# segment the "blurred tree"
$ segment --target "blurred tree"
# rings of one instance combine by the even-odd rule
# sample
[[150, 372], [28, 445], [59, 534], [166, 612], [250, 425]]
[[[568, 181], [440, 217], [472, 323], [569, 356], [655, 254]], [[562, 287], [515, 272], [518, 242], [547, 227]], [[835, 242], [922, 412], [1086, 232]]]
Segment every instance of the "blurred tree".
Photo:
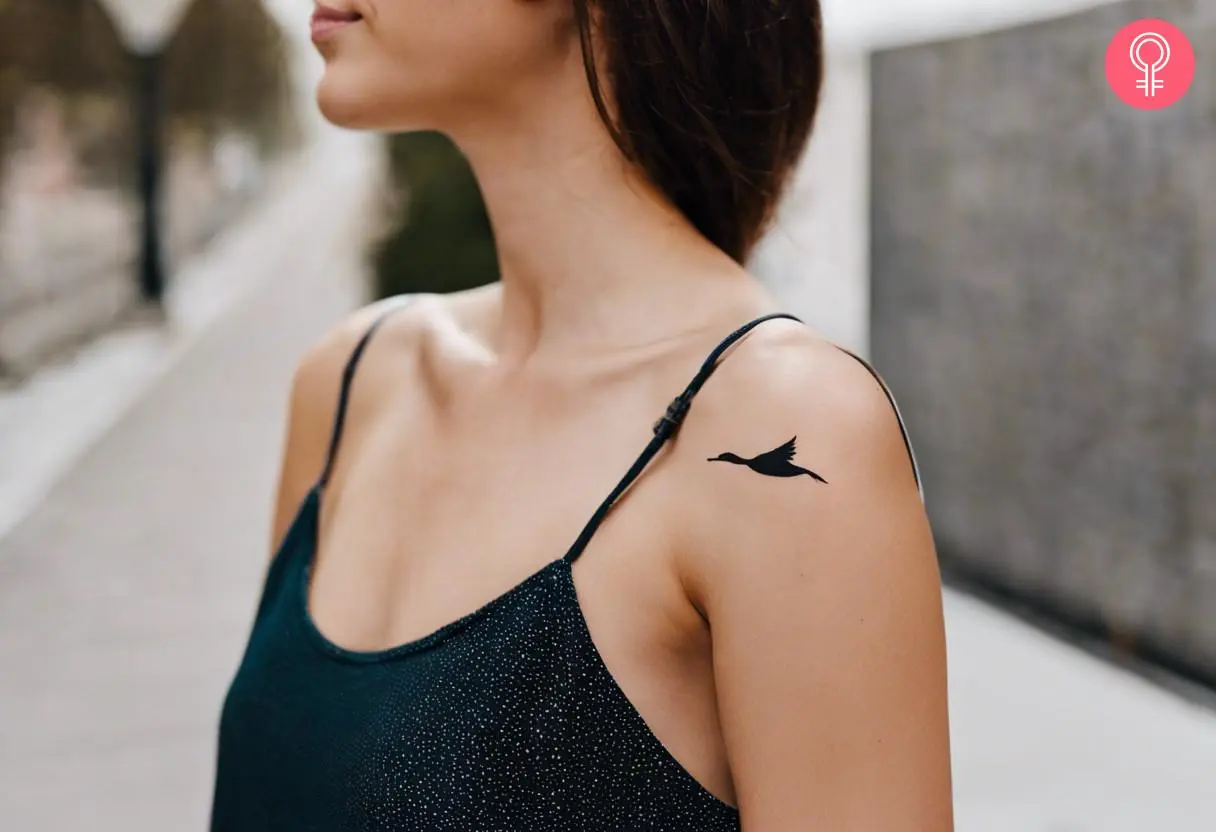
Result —
[[398, 294], [424, 292], [447, 293], [489, 284], [499, 278], [498, 265], [492, 231], [479, 187], [464, 155], [445, 136], [430, 131], [392, 136], [388, 141], [393, 184], [403, 198], [392, 231], [378, 244], [374, 257], [375, 295], [380, 298]]
[[[90, 174], [114, 180], [104, 184], [134, 186], [134, 121], [132, 94], [137, 66], [123, 44], [109, 14], [97, 0], [0, 0], [0, 148], [11, 137], [15, 112], [30, 89], [48, 88], [65, 100], [73, 133], [85, 134]], [[254, 137], [264, 153], [271, 154], [297, 138], [292, 111], [285, 39], [277, 23], [257, 0], [193, 0], [166, 48], [163, 65], [165, 106], [170, 124], [190, 126], [209, 138], [234, 127]]]
[[209, 138], [234, 127], [256, 138], [264, 151], [272, 154], [295, 137], [285, 39], [279, 26], [257, 0], [193, 0], [166, 48], [164, 62], [164, 94], [170, 122], [190, 126]]
[[17, 121], [53, 107], [62, 115], [69, 153], [81, 172], [80, 187], [127, 192], [142, 212], [140, 284], [145, 297], [157, 299], [163, 286], [160, 221], [165, 169], [189, 147], [202, 147], [200, 174], [194, 182], [200, 193], [190, 206], [198, 232], [189, 238], [198, 242], [222, 220], [208, 216], [208, 184], [199, 180], [218, 176], [207, 143], [222, 137], [252, 140], [254, 152], [268, 159], [302, 138], [293, 114], [286, 39], [260, 0], [191, 0], [164, 47], [133, 55], [129, 32], [126, 44], [102, 0], [0, 0], [0, 158], [35, 134], [28, 127], [18, 128]]
[[7, 82], [54, 85], [65, 93], [97, 92], [115, 88], [115, 76], [121, 80], [126, 70], [125, 51], [109, 17], [95, 0], [43, 0], [39, 2], [18, 2], [14, 0], [0, 0], [0, 67], [4, 67]]
[[110, 186], [133, 186], [133, 126], [128, 92], [133, 81], [133, 67], [109, 16], [95, 0], [0, 0], [0, 151], [12, 139], [15, 115], [31, 91], [48, 90], [70, 104], [65, 108], [70, 130], [84, 139], [79, 150], [86, 158], [86, 169], [94, 180], [101, 178]]

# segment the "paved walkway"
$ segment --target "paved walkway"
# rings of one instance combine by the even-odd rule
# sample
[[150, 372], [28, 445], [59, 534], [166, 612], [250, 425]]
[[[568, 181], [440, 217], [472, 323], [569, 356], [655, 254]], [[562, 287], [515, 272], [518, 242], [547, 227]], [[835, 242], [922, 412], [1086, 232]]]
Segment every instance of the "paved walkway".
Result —
[[[359, 270], [351, 255], [358, 231], [358, 152], [336, 146], [317, 157], [311, 184], [227, 243], [227, 272], [258, 283], [175, 359], [175, 364], [0, 543], [0, 829], [24, 832], [189, 832], [206, 826], [218, 708], [243, 646], [267, 555], [267, 526], [287, 387], [294, 360], [327, 324], [356, 303]], [[1206, 832], [1216, 826], [1216, 717], [952, 592], [947, 599], [959, 832]]]
[[973, 599], [949, 592], [946, 597], [957, 829], [961, 832], [1210, 832], [1216, 828], [1216, 711], [1194, 704], [1055, 639]]
[[243, 644], [267, 555], [268, 519], [287, 390], [294, 361], [326, 326], [358, 302], [361, 271], [354, 259], [364, 155], [337, 136], [316, 154], [301, 187], [223, 244], [229, 275], [261, 283], [176, 358], [176, 363], [0, 543], [0, 827], [15, 832], [183, 832], [206, 827], [217, 710]]

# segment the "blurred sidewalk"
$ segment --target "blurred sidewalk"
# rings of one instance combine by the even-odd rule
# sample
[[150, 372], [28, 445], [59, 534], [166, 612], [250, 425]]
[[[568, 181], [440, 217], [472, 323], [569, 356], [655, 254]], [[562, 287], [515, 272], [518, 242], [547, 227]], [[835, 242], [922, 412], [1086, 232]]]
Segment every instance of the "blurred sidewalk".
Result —
[[[355, 254], [363, 232], [366, 157], [352, 137], [335, 133], [311, 160], [288, 200], [277, 202], [223, 243], [211, 260], [213, 303], [184, 304], [210, 323], [191, 325], [144, 394], [68, 471], [0, 543], [0, 829], [24, 832], [184, 832], [206, 828], [218, 707], [244, 643], [268, 555], [268, 517], [290, 373], [299, 354], [328, 324], [358, 302], [360, 273]], [[1201, 832], [1216, 819], [1216, 713], [1202, 710], [968, 598], [947, 594], [959, 832]], [[101, 388], [59, 400], [87, 409]], [[38, 446], [37, 419], [27, 423], [23, 443]]]
[[1017, 620], [977, 600], [951, 591], [946, 597], [957, 832], [1210, 832], [1216, 828], [1216, 709], [1198, 705]]
[[[268, 554], [268, 519], [287, 393], [293, 366], [307, 345], [361, 298], [362, 272], [356, 256], [366, 235], [366, 197], [375, 173], [362, 138], [333, 131], [301, 162], [291, 186], [218, 243], [188, 282], [195, 297], [182, 301], [168, 341], [87, 365], [97, 377], [60, 382], [34, 396], [41, 403], [8, 409], [4, 470], [36, 476], [41, 468], [71, 467], [7, 536], [0, 531], [0, 827], [15, 832], [158, 832], [204, 829], [210, 795], [213, 740], [221, 697], [242, 649]], [[81, 457], [46, 444], [84, 445], [144, 387], [143, 395]], [[11, 480], [4, 499], [21, 497]]]
[[[276, 164], [266, 191], [244, 218], [174, 273], [165, 301], [165, 322], [135, 323], [93, 341], [66, 360], [45, 368], [14, 390], [0, 390], [0, 539], [42, 498], [51, 485], [146, 386], [166, 371], [218, 320], [259, 285], [288, 276], [276, 274], [299, 238], [312, 239], [317, 227], [334, 222], [337, 208], [369, 190], [374, 173], [368, 167], [377, 157], [368, 154], [368, 137], [328, 130], [318, 130], [318, 137], [300, 155]], [[358, 242], [353, 236], [348, 244], [353, 251]], [[348, 207], [348, 215], [364, 217]]]

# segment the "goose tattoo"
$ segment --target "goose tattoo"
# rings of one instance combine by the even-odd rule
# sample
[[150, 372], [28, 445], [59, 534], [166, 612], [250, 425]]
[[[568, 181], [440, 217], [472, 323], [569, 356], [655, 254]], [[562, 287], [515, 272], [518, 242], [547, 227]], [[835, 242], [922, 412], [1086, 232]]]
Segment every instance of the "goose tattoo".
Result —
[[784, 478], [789, 478], [806, 475], [821, 483], [827, 484], [827, 480], [814, 472], [796, 465], [792, 461], [796, 453], [796, 435], [784, 444], [772, 450], [749, 459], [727, 452], [708, 459], [709, 462], [720, 461], [744, 466], [761, 475]]

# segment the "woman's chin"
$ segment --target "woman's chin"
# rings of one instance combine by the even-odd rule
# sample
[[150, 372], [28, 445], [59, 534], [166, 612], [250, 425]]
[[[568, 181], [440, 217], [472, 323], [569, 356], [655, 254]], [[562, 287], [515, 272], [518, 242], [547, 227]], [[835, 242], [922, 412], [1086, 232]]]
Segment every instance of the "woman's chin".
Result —
[[339, 127], [351, 129], [376, 129], [376, 109], [364, 96], [344, 85], [337, 79], [331, 79], [328, 74], [319, 83], [316, 92], [316, 103], [323, 117], [332, 124]]
[[393, 102], [399, 106], [391, 105], [381, 91], [370, 89], [367, 83], [348, 83], [339, 77], [332, 77], [328, 74], [321, 79], [316, 92], [316, 102], [322, 116], [333, 125], [347, 129], [389, 132], [429, 129], [428, 119], [409, 117], [410, 111], [416, 109], [405, 102]]

